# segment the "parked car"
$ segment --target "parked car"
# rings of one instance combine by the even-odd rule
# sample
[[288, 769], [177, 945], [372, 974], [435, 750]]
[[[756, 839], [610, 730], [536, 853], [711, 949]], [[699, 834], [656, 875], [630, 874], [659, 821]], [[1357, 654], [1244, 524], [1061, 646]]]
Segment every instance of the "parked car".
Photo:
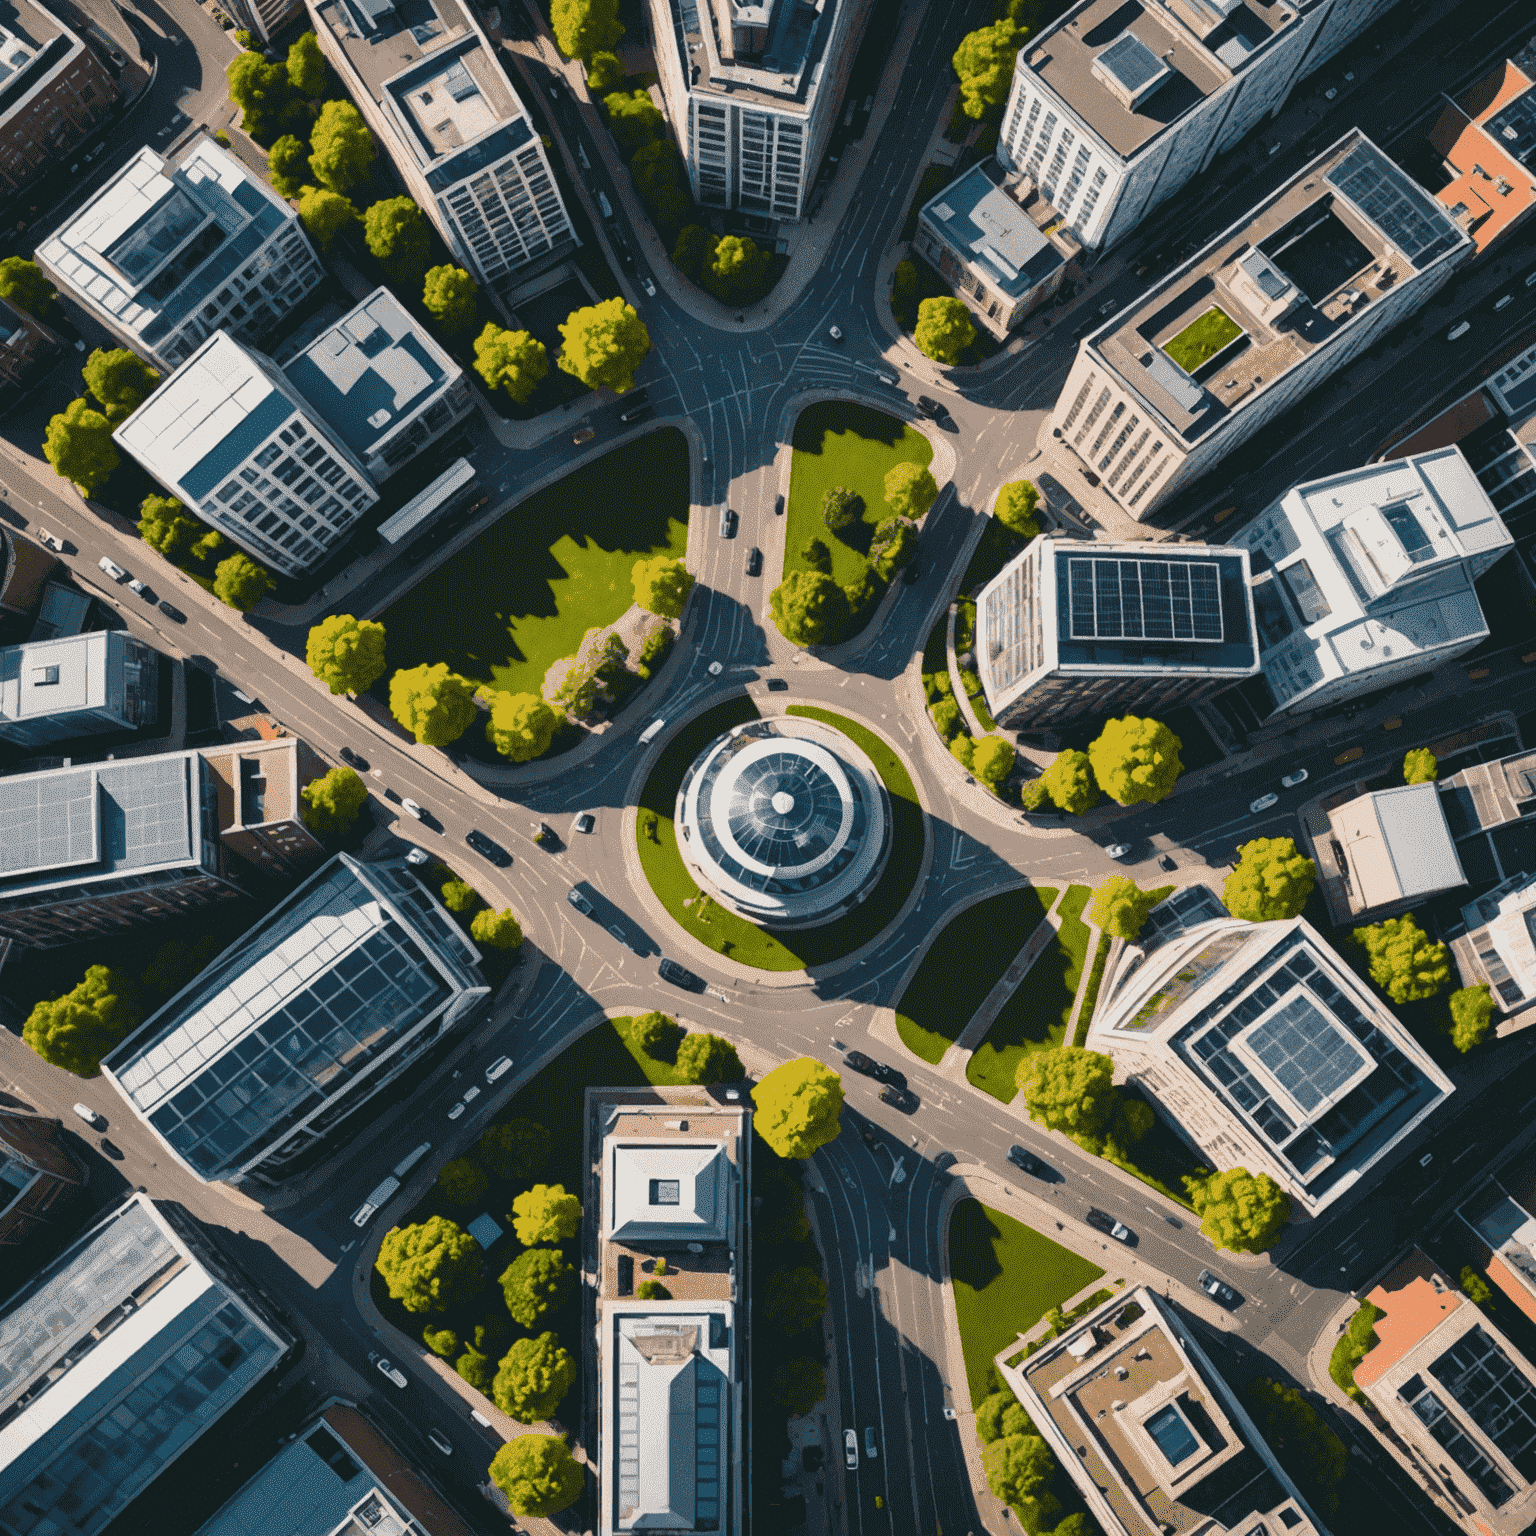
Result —
[[409, 815], [420, 822], [424, 819], [424, 810], [417, 802], [409, 798], [403, 798], [401, 802], [402, 809]]
[[881, 1089], [879, 1096], [881, 1101], [894, 1107], [906, 1114], [916, 1113], [920, 1101], [917, 1096], [909, 1090], [893, 1084], [888, 1084]]
[[590, 917], [594, 915], [594, 908], [591, 902], [577, 889], [573, 887], [568, 891], [567, 900], [570, 905], [583, 915]]
[[1464, 320], [1454, 326], [1447, 332], [1446, 339], [1452, 341], [1459, 339], [1467, 334], [1471, 330], [1470, 321]]
[[160, 611], [176, 623], [183, 624], [187, 622], [186, 615], [178, 608], [166, 600], [160, 600], [157, 605]]
[[473, 829], [465, 835], [466, 844], [500, 868], [509, 867], [513, 862], [512, 855], [498, 844], [477, 829]]
[[1008, 1149], [1007, 1157], [1010, 1162], [1023, 1171], [1035, 1177], [1050, 1180], [1053, 1173], [1049, 1166], [1019, 1145], [1015, 1144]]
[[756, 577], [762, 572], [763, 558], [760, 548], [754, 546], [749, 551], [746, 563], [746, 574], [750, 577]]
[[493, 1083], [511, 1069], [512, 1062], [510, 1057], [503, 1055], [486, 1067], [484, 1073], [487, 1083]]
[[406, 853], [406, 860], [408, 864], [419, 867], [430, 863], [430, 856], [426, 850], [419, 847], [413, 847]]
[[338, 749], [338, 754], [346, 764], [361, 772], [367, 772], [370, 765], [368, 760], [349, 747], [344, 745]]
[[428, 1430], [428, 1438], [433, 1446], [442, 1454], [446, 1456], [451, 1456], [453, 1452], [452, 1445], [441, 1432], [434, 1428]]
[[89, 1126], [93, 1129], [97, 1129], [105, 1125], [104, 1119], [88, 1106], [82, 1103], [75, 1103], [72, 1110]]
[[844, 1064], [851, 1069], [864, 1075], [879, 1076], [876, 1063], [864, 1053], [856, 1050], [851, 1050], [844, 1053]]
[[1260, 814], [1278, 804], [1279, 798], [1278, 793], [1270, 792], [1250, 802], [1250, 814]]
[[1121, 1222], [1110, 1214], [1095, 1207], [1090, 1207], [1085, 1218], [1088, 1224], [1106, 1233], [1116, 1240], [1124, 1244], [1131, 1244], [1134, 1240], [1134, 1234]]
[[409, 1385], [407, 1378], [387, 1359], [375, 1352], [370, 1352], [368, 1359], [378, 1370], [398, 1388], [405, 1388]]
[[844, 339], [843, 331], [836, 325], [831, 325], [828, 330], [828, 334], [831, 340], [835, 343], [841, 343]]
[[869, 1460], [877, 1459], [878, 1451], [874, 1428], [870, 1426], [865, 1429], [864, 1440], [865, 1454]]
[[99, 568], [114, 581], [120, 583], [127, 579], [127, 572], [108, 557], [104, 556], [98, 562]]
[[1106, 855], [1117, 860], [1123, 859], [1131, 852], [1131, 845], [1124, 843], [1114, 843], [1105, 848]]
[[1281, 782], [1282, 788], [1289, 789], [1297, 787], [1308, 780], [1309, 772], [1305, 767], [1283, 777]]
[[858, 1444], [856, 1431], [849, 1427], [844, 1433], [845, 1466], [850, 1470], [856, 1470], [859, 1463]]
[[1174, 859], [1168, 853], [1162, 853], [1157, 860], [1158, 867], [1166, 872], [1170, 872], [1176, 869], [1177, 865]]
[[703, 980], [674, 960], [663, 957], [658, 964], [658, 973], [661, 979], [686, 990], [697, 992], [704, 992], [706, 984]]
[[581, 813], [576, 819], [574, 825], [576, 833], [589, 834], [593, 831], [595, 824], [595, 818], [592, 813]]
[[1199, 1274], [1197, 1282], [1202, 1290], [1226, 1307], [1231, 1308], [1239, 1304], [1240, 1298], [1234, 1289], [1204, 1268]]

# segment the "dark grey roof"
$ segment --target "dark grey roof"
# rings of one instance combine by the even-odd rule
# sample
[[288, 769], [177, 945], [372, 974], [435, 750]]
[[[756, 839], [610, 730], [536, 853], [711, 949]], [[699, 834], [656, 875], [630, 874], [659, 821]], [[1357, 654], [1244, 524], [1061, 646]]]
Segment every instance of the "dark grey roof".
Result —
[[1461, 236], [1446, 210], [1413, 182], [1369, 141], [1362, 141], [1329, 172], [1325, 179], [1370, 219], [1394, 246], [1419, 270], [1456, 244]]
[[1487, 121], [1485, 129], [1506, 151], [1523, 164], [1531, 167], [1536, 159], [1536, 85], [1510, 101]]

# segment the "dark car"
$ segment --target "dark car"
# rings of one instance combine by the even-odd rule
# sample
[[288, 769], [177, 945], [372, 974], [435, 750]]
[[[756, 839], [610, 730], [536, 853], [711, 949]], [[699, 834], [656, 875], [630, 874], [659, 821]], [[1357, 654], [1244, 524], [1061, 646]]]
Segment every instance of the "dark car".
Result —
[[1176, 861], [1169, 855], [1165, 853], [1158, 856], [1157, 863], [1159, 868], [1165, 871], [1172, 871], [1177, 868]]
[[755, 577], [761, 574], [763, 559], [761, 550], [756, 547], [751, 547], [746, 564], [746, 574], [750, 577]]
[[620, 422], [628, 424], [647, 420], [654, 416], [654, 411], [652, 407], [643, 404], [634, 407], [620, 416]]
[[367, 772], [370, 765], [368, 760], [345, 745], [339, 748], [339, 755], [345, 763], [361, 772]]
[[873, 1067], [873, 1075], [883, 1082], [890, 1083], [902, 1089], [907, 1088], [907, 1080], [901, 1071], [883, 1062], [874, 1062]]
[[916, 402], [919, 409], [930, 416], [937, 417], [941, 410], [940, 404], [928, 396], [919, 396]]
[[1053, 1169], [1018, 1144], [1010, 1146], [1007, 1154], [1008, 1160], [1023, 1171], [1038, 1178], [1049, 1180], [1053, 1179]]
[[1089, 1225], [1111, 1236], [1117, 1241], [1128, 1245], [1134, 1243], [1135, 1237], [1129, 1228], [1109, 1213], [1094, 1207], [1090, 1207], [1085, 1218]]
[[590, 917], [594, 915], [594, 907], [590, 900], [574, 886], [568, 893], [567, 900], [571, 906], [584, 915]]
[[512, 855], [498, 844], [477, 829], [473, 829], [464, 836], [467, 844], [499, 867], [506, 868], [513, 863]]
[[767, 681], [767, 687], [769, 691], [788, 691], [788, 684], [787, 680], [780, 678], [769, 678]]
[[844, 1058], [845, 1065], [851, 1069], [864, 1075], [879, 1076], [880, 1070], [877, 1064], [865, 1054], [856, 1050], [850, 1050], [845, 1053]]
[[187, 623], [187, 617], [181, 610], [165, 600], [161, 600], [158, 604], [158, 609], [175, 623], [182, 624]]
[[774, 510], [776, 515], [783, 515], [785, 508], [785, 497], [781, 494], [777, 496]]
[[695, 992], [703, 992], [707, 986], [704, 980], [670, 958], [662, 958], [658, 965], [658, 975], [664, 980], [683, 989]]
[[907, 1114], [913, 1114], [919, 1106], [918, 1096], [909, 1090], [892, 1084], [888, 1084], [881, 1089], [879, 1096], [881, 1101]]
[[934, 1174], [942, 1173], [957, 1163], [958, 1159], [953, 1152], [947, 1150], [937, 1153], [931, 1162]]
[[1207, 1270], [1201, 1270], [1198, 1279], [1199, 1287], [1224, 1307], [1230, 1310], [1239, 1305], [1241, 1299], [1234, 1289]]

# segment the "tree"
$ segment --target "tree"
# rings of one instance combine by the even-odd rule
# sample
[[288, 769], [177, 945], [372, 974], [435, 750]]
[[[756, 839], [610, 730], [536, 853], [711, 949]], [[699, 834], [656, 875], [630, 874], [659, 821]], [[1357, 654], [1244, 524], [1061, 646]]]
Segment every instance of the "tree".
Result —
[[342, 834], [351, 828], [369, 797], [368, 789], [363, 779], [350, 767], [337, 766], [304, 786], [300, 792], [305, 824], [319, 839]]
[[464, 269], [452, 264], [443, 264], [429, 269], [425, 274], [423, 302], [446, 335], [455, 336], [469, 329], [476, 317], [478, 305], [478, 286]]
[[456, 1332], [449, 1328], [437, 1328], [429, 1323], [423, 1329], [422, 1335], [423, 1341], [431, 1352], [445, 1359], [450, 1359], [459, 1352], [460, 1341]]
[[[976, 742], [965, 729], [961, 729], [949, 740], [949, 752], [969, 771], [973, 768]], [[958, 718], [958, 705], [956, 711]]]
[[706, 264], [712, 259], [716, 238], [710, 231], [696, 224], [690, 224], [681, 229], [674, 246], [672, 257], [673, 262], [691, 281], [698, 282]]
[[1088, 754], [1074, 749], [1069, 749], [1058, 754], [1041, 777], [1045, 792], [1057, 807], [1072, 814], [1082, 814], [1092, 806], [1100, 796], [1093, 776]]
[[731, 1043], [715, 1033], [694, 1032], [686, 1035], [676, 1053], [676, 1071], [681, 1080], [688, 1083], [707, 1086], [724, 1081], [738, 1081], [743, 1074], [741, 1064]]
[[1485, 982], [1454, 991], [1449, 998], [1452, 1042], [1459, 1051], [1466, 1053], [1486, 1038], [1492, 1022], [1493, 1002], [1489, 988]]
[[[583, 1489], [586, 1478], [581, 1465], [575, 1460], [562, 1437], [523, 1433], [503, 1444], [487, 1470], [490, 1479], [506, 1496], [513, 1513], [520, 1516], [548, 1517], [576, 1502]], [[557, 5], [576, 2], [572, 0], [556, 0]]]
[[911, 329], [915, 321], [915, 308], [919, 290], [918, 270], [913, 260], [905, 259], [897, 263], [893, 273], [890, 299], [893, 316], [903, 329]]
[[1027, 31], [1006, 17], [991, 25], [966, 34], [952, 57], [952, 65], [959, 79], [963, 109], [969, 117], [979, 120], [1002, 109], [1010, 87], [1016, 55]]
[[750, 302], [760, 296], [767, 277], [768, 255], [749, 237], [727, 235], [717, 242], [711, 259], [705, 269], [705, 284], [711, 293], [724, 303], [735, 304]]
[[1055, 1461], [1045, 1441], [1036, 1434], [1014, 1434], [1002, 1436], [983, 1447], [983, 1467], [988, 1486], [995, 1496], [1010, 1506], [1021, 1507], [1047, 1490], [1055, 1471]]
[[847, 594], [829, 575], [820, 571], [795, 570], [790, 572], [770, 596], [770, 613], [781, 634], [798, 646], [836, 643], [846, 637], [851, 623], [851, 614]]
[[114, 426], [120, 424], [151, 394], [161, 381], [161, 374], [126, 348], [107, 349], [99, 348], [92, 352], [81, 373], [90, 393], [101, 406], [106, 417]]
[[243, 553], [235, 553], [221, 561], [215, 569], [213, 592], [224, 603], [242, 613], [249, 611], [271, 591], [275, 584], [269, 572]]
[[209, 561], [224, 548], [226, 542], [222, 534], [215, 529], [210, 528], [192, 545], [191, 554], [194, 559], [205, 562]]
[[325, 59], [319, 48], [315, 33], [311, 30], [303, 33], [290, 45], [286, 60], [288, 79], [292, 88], [300, 97], [316, 100], [326, 97], [329, 89], [329, 75]]
[[826, 1394], [825, 1373], [819, 1360], [807, 1357], [793, 1357], [782, 1361], [774, 1368], [770, 1383], [770, 1394], [773, 1400], [791, 1416], [801, 1416], [809, 1413]]
[[822, 518], [828, 530], [839, 536], [862, 522], [865, 506], [863, 499], [859, 494], [846, 487], [834, 486], [825, 491], [822, 500]]
[[306, 231], [322, 250], [328, 248], [342, 229], [359, 218], [358, 211], [347, 197], [327, 189], [307, 186], [301, 190], [298, 205], [299, 218]]
[[1157, 898], [1151, 893], [1141, 891], [1135, 882], [1124, 876], [1110, 875], [1095, 890], [1089, 918], [1106, 933], [1125, 940], [1134, 940], [1139, 934]]
[[654, 557], [637, 559], [632, 568], [631, 577], [635, 601], [640, 607], [651, 613], [667, 619], [680, 618], [694, 584], [694, 579], [680, 559], [659, 554]]
[[546, 346], [525, 330], [509, 330], [489, 321], [474, 342], [475, 369], [490, 389], [502, 388], [516, 404], [526, 403], [549, 372], [548, 356]]
[[918, 548], [918, 534], [914, 526], [903, 518], [886, 518], [878, 524], [868, 550], [871, 566], [884, 581], [891, 580], [895, 572], [908, 566], [916, 556]]
[[1485, 1279], [1470, 1265], [1463, 1266], [1459, 1278], [1459, 1283], [1463, 1291], [1473, 1303], [1479, 1306], [1486, 1306], [1493, 1300], [1493, 1292]]
[[1328, 1514], [1334, 1512], [1338, 1503], [1338, 1486], [1348, 1471], [1347, 1448], [1300, 1391], [1267, 1378], [1255, 1378], [1244, 1391], [1246, 1404], [1261, 1434], [1285, 1469], [1309, 1491]]
[[563, 675], [551, 694], [551, 701], [559, 711], [576, 719], [583, 719], [592, 713], [597, 701], [598, 681], [595, 667], [578, 663], [572, 657]]
[[1432, 942], [1410, 914], [1354, 929], [1353, 937], [1368, 953], [1370, 978], [1395, 1004], [1432, 997], [1450, 983], [1451, 975], [1447, 946], [1442, 942]]
[[95, 497], [103, 488], [120, 462], [120, 456], [111, 437], [112, 425], [104, 414], [91, 408], [83, 398], [71, 402], [64, 412], [54, 415], [49, 422], [43, 447], [44, 455], [57, 474], [74, 483], [85, 497]]
[[423, 1223], [394, 1228], [384, 1237], [375, 1267], [387, 1285], [390, 1296], [413, 1312], [440, 1313], [471, 1301], [479, 1288], [481, 1250], [478, 1242], [451, 1219], [435, 1215]]
[[1171, 792], [1182, 769], [1179, 753], [1182, 744], [1167, 726], [1155, 720], [1127, 715], [1121, 719], [1109, 721], [1088, 750], [1089, 761], [1100, 788], [1122, 805], [1159, 802]]
[[181, 502], [173, 497], [150, 494], [141, 502], [138, 531], [144, 543], [173, 562], [178, 562], [186, 556], [194, 542], [207, 530], [204, 524], [186, 512]]
[[324, 104], [311, 134], [310, 168], [318, 184], [344, 197], [369, 184], [376, 147], [359, 110], [349, 100], [330, 100]]
[[442, 885], [440, 895], [447, 910], [455, 914], [461, 914], [469, 911], [480, 903], [480, 897], [473, 887], [467, 882], [453, 878]]
[[291, 133], [277, 139], [268, 151], [269, 172], [274, 188], [282, 197], [290, 199], [297, 197], [309, 181], [309, 147], [304, 141]]
[[956, 366], [965, 350], [975, 341], [976, 331], [967, 308], [961, 300], [950, 296], [935, 296], [922, 299], [918, 307], [918, 315], [913, 337], [915, 344], [924, 354], [946, 366]]
[[1016, 760], [1016, 751], [1012, 743], [1000, 735], [988, 735], [976, 743], [972, 761], [972, 772], [978, 780], [995, 792], [1012, 771]]
[[755, 1123], [758, 1132], [774, 1152], [785, 1158], [805, 1158], [837, 1136], [843, 1095], [839, 1074], [814, 1058], [801, 1056], [779, 1066], [766, 1075], [751, 1092], [757, 1111]]
[[663, 135], [665, 119], [645, 89], [631, 92], [615, 91], [605, 97], [603, 103], [608, 115], [611, 134], [622, 155], [627, 159], [646, 145], [658, 140]]
[[[640, 1282], [635, 1291], [637, 1299], [644, 1301], [671, 1299], [671, 1294], [667, 1287], [659, 1281], [654, 1279], [647, 1279]], [[658, 1260], [658, 1264], [665, 1261]]]
[[545, 1315], [560, 1308], [572, 1293], [576, 1278], [575, 1270], [556, 1248], [526, 1248], [501, 1275], [500, 1282], [508, 1310], [519, 1324], [530, 1329]]
[[558, 715], [541, 696], [531, 693], [511, 693], [496, 691], [491, 696], [485, 735], [488, 743], [513, 762], [528, 762], [540, 756], [549, 748], [559, 723]]
[[470, 926], [471, 939], [483, 948], [514, 950], [520, 948], [524, 940], [523, 929], [511, 909], [494, 910], [487, 907], [475, 913]]
[[885, 475], [883, 484], [886, 504], [892, 515], [906, 518], [915, 523], [921, 520], [937, 498], [938, 488], [933, 476], [926, 466], [909, 462], [896, 465]]
[[50, 282], [34, 262], [18, 256], [9, 256], [0, 261], [0, 295], [37, 318], [44, 318], [57, 300], [57, 294]]
[[399, 196], [375, 202], [364, 215], [365, 238], [370, 251], [392, 277], [401, 282], [421, 281], [429, 258], [430, 238], [426, 217], [411, 197]]
[[1405, 755], [1403, 763], [1403, 776], [1405, 783], [1409, 785], [1436, 781], [1438, 777], [1438, 762], [1434, 753], [1426, 748], [1410, 749]]
[[338, 614], [327, 617], [308, 631], [305, 659], [314, 676], [326, 683], [332, 695], [363, 693], [381, 677], [386, 669], [386, 632], [383, 624], [370, 620], [360, 620], [350, 614]]
[[634, 308], [619, 296], [601, 303], [577, 309], [558, 328], [564, 340], [558, 366], [594, 389], [605, 386], [622, 395], [633, 386], [633, 374], [650, 350], [649, 333]]
[[976, 1409], [976, 1428], [978, 1437], [984, 1445], [1008, 1436], [1034, 1434], [1034, 1427], [1026, 1412], [1010, 1390], [1000, 1390], [989, 1395]]
[[601, 51], [610, 49], [626, 31], [617, 18], [618, 0], [553, 0], [550, 13], [552, 29], [558, 46], [565, 57], [593, 61]]
[[778, 1266], [765, 1277], [762, 1302], [765, 1319], [776, 1336], [788, 1337], [800, 1333], [813, 1326], [825, 1312], [827, 1297], [827, 1283], [813, 1268], [802, 1266]]
[[480, 1163], [466, 1155], [447, 1160], [439, 1171], [437, 1184], [445, 1199], [453, 1206], [470, 1207], [479, 1203], [485, 1195], [489, 1181], [486, 1171]]
[[654, 1059], [661, 1059], [675, 1052], [684, 1032], [674, 1019], [656, 1010], [635, 1017], [631, 1022], [629, 1030], [631, 1043], [644, 1054]]
[[1259, 1254], [1276, 1244], [1290, 1214], [1290, 1201], [1284, 1190], [1266, 1173], [1253, 1174], [1241, 1166], [1211, 1175], [1203, 1180], [1190, 1178], [1185, 1181], [1195, 1211], [1201, 1218], [1201, 1232], [1218, 1249]]
[[616, 54], [605, 49], [598, 49], [586, 58], [586, 72], [588, 93], [595, 100], [618, 86], [625, 78], [624, 69]]
[[825, 542], [819, 538], [813, 538], [800, 550], [800, 558], [810, 570], [830, 576], [832, 571], [831, 551]]
[[268, 144], [289, 128], [298, 128], [306, 122], [308, 114], [302, 103], [295, 101], [286, 62], [268, 63], [258, 51], [242, 51], [233, 58], [226, 69], [230, 98], [243, 111], [241, 128], [260, 143]]
[[576, 1381], [578, 1373], [577, 1361], [560, 1344], [555, 1333], [547, 1331], [535, 1337], [516, 1340], [499, 1364], [493, 1384], [492, 1396], [498, 1407], [520, 1423], [531, 1424], [549, 1420]]
[[100, 1059], [123, 1039], [140, 1023], [140, 1010], [128, 976], [102, 965], [91, 965], [86, 971], [83, 980], [59, 998], [37, 1002], [23, 1025], [22, 1041], [46, 1062], [80, 1077], [98, 1076]]
[[419, 744], [442, 746], [457, 739], [475, 719], [474, 683], [450, 671], [446, 663], [397, 670], [389, 683], [389, 706], [393, 718], [412, 732]]
[[533, 1177], [541, 1169], [548, 1155], [552, 1135], [547, 1127], [538, 1122], [524, 1118], [515, 1118], [489, 1126], [482, 1138], [477, 1152], [481, 1161], [493, 1177], [505, 1181], [519, 1181]]
[[1018, 1069], [1017, 1086], [1024, 1095], [1027, 1112], [1033, 1121], [1085, 1143], [1096, 1141], [1110, 1121], [1116, 1104], [1113, 1082], [1113, 1062], [1107, 1055], [1077, 1047], [1061, 1047], [1035, 1052], [1025, 1057]]
[[581, 1229], [582, 1207], [579, 1198], [559, 1184], [550, 1185], [539, 1183], [514, 1197], [511, 1221], [519, 1242], [530, 1248], [538, 1244], [557, 1244], [567, 1241]]
[[1316, 877], [1316, 864], [1298, 851], [1292, 837], [1254, 838], [1239, 846], [1239, 863], [1224, 884], [1223, 901], [1234, 916], [1255, 922], [1289, 918], [1300, 914], [1312, 892]]
[[454, 1370], [474, 1389], [486, 1395], [490, 1393], [496, 1369], [494, 1360], [478, 1348], [470, 1347], [454, 1362]]
[[1003, 485], [994, 504], [994, 517], [1012, 532], [1026, 538], [1034, 537], [1040, 531], [1036, 514], [1039, 501], [1038, 491], [1033, 483], [1027, 480], [1019, 480]]
[[1335, 1344], [1329, 1361], [1329, 1376], [1352, 1399], [1363, 1400], [1365, 1395], [1354, 1383], [1354, 1370], [1367, 1353], [1380, 1341], [1373, 1326], [1383, 1313], [1373, 1304], [1366, 1300], [1360, 1306]]

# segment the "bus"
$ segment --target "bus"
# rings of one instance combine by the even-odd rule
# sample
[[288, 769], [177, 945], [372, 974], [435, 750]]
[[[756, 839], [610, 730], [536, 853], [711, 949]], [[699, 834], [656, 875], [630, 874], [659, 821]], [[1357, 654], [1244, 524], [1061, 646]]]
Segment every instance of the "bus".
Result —
[[378, 1211], [400, 1188], [402, 1180], [411, 1170], [432, 1148], [430, 1142], [419, 1145], [409, 1153], [396, 1165], [391, 1174], [374, 1189], [352, 1218], [355, 1226], [363, 1228]]

